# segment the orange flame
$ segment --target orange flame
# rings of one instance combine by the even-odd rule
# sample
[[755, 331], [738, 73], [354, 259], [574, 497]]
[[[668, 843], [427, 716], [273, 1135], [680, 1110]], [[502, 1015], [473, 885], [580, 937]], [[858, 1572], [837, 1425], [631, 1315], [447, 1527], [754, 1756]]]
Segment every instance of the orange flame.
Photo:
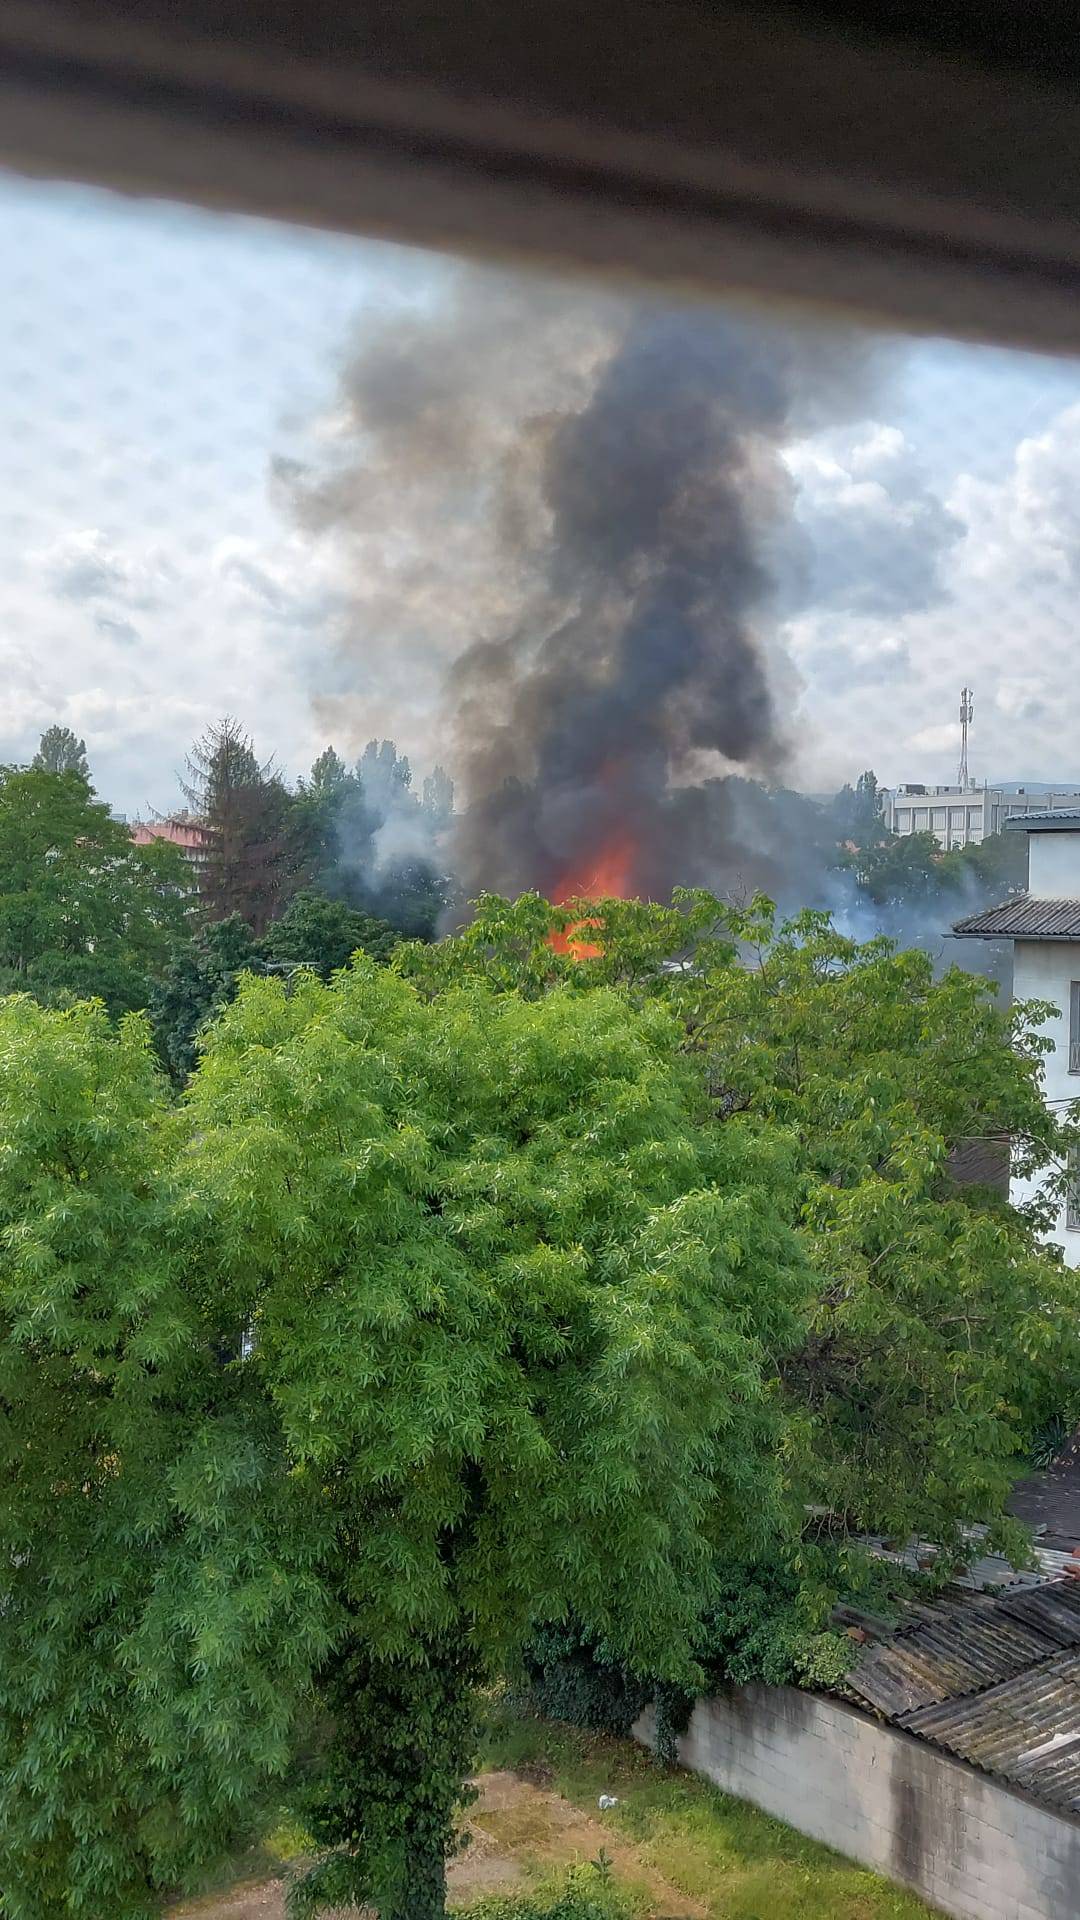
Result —
[[[593, 900], [628, 897], [634, 862], [634, 844], [628, 835], [622, 835], [608, 843], [594, 859], [568, 870], [552, 889], [553, 904], [559, 905], [580, 899]], [[569, 953], [576, 959], [597, 957], [602, 949], [579, 937], [579, 930], [598, 923], [584, 917], [565, 930], [551, 934], [550, 944], [555, 952]]]

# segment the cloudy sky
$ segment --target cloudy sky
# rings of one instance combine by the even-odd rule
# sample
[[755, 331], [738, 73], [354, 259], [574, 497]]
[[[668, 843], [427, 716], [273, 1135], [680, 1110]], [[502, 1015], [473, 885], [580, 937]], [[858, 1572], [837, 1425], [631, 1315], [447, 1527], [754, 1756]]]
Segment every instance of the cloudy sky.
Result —
[[[366, 329], [443, 299], [453, 267], [422, 253], [116, 199], [78, 189], [0, 180], [2, 430], [8, 458], [0, 502], [0, 760], [28, 759], [44, 726], [57, 719], [84, 735], [99, 791], [127, 813], [172, 806], [187, 744], [211, 720], [232, 711], [291, 775], [303, 770], [328, 739], [353, 752], [372, 734], [392, 734], [422, 772], [450, 749], [441, 727], [440, 679], [462, 636], [436, 631], [440, 584], [434, 571], [430, 636], [394, 634], [392, 608], [351, 655], [346, 685], [335, 640], [356, 582], [335, 532], [302, 530], [271, 474], [274, 460], [310, 457], [333, 434], [341, 365]], [[1080, 780], [1080, 678], [1073, 669], [1080, 566], [1080, 365], [957, 345], [889, 342], [866, 415], [784, 449], [794, 491], [802, 588], [776, 639], [793, 744], [792, 780], [824, 789], [872, 764], [883, 780], [953, 778], [956, 758], [955, 708], [965, 678], [977, 692], [971, 764], [978, 777]]]

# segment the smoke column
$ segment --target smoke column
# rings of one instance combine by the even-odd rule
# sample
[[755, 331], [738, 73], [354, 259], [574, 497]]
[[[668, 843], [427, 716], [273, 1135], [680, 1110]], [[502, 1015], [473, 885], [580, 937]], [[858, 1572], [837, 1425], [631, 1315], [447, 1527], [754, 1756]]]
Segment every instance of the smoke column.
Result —
[[398, 650], [405, 672], [442, 664], [444, 749], [466, 797], [452, 859], [467, 889], [640, 892], [661, 898], [678, 882], [784, 888], [785, 875], [807, 870], [806, 814], [747, 781], [780, 782], [789, 747], [775, 692], [788, 670], [775, 638], [780, 581], [790, 589], [798, 564], [791, 484], [780, 454], [785, 442], [854, 410], [865, 388], [868, 352], [852, 335], [787, 329], [760, 319], [585, 296], [577, 291], [465, 268], [447, 296], [369, 333], [344, 372], [340, 410], [315, 467], [278, 463], [293, 512], [312, 530], [335, 529], [353, 545], [355, 597], [338, 671], [360, 698], [372, 657]]

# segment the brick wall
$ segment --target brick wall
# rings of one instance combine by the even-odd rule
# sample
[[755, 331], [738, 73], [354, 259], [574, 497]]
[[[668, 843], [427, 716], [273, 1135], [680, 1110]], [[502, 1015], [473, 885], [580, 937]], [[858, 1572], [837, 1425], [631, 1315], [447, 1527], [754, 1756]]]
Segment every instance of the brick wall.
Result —
[[[849, 1857], [917, 1891], [926, 1901], [960, 1920], [1064, 1920], [1080, 1914], [1080, 1824], [1058, 1816], [915, 1739], [839, 1702], [785, 1688], [751, 1686], [699, 1702], [679, 1749], [682, 1764]], [[635, 1726], [635, 1737], [651, 1745], [654, 1722], [649, 1708]]]

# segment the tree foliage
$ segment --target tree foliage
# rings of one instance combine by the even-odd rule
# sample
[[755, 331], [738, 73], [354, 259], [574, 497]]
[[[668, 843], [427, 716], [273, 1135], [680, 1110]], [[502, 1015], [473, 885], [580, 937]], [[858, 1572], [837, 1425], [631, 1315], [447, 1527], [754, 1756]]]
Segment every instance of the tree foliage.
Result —
[[360, 949], [379, 961], [387, 960], [398, 942], [388, 923], [351, 910], [342, 902], [305, 891], [296, 895], [280, 919], [272, 923], [262, 940], [256, 940], [246, 922], [237, 913], [222, 921], [205, 923], [174, 949], [168, 968], [151, 997], [150, 1014], [159, 1054], [174, 1080], [183, 1085], [195, 1066], [200, 1034], [235, 996], [243, 972], [291, 974], [298, 967], [308, 968], [325, 981]]
[[688, 1679], [694, 1628], [724, 1540], [751, 1556], [777, 1527], [783, 1503], [773, 1356], [797, 1348], [806, 1272], [782, 1202], [792, 1178], [791, 1144], [740, 1124], [713, 1129], [671, 1010], [569, 985], [531, 1001], [470, 979], [430, 997], [365, 958], [332, 982], [248, 978], [209, 1034], [185, 1101], [173, 1112], [154, 1082], [145, 1030], [132, 1024], [114, 1038], [92, 1012], [50, 1017], [16, 999], [0, 1010], [0, 1123], [24, 1143], [7, 1185], [0, 1345], [10, 1467], [0, 1637], [3, 1767], [18, 1769], [31, 1717], [40, 1730], [0, 1811], [0, 1873], [13, 1920], [96, 1913], [89, 1866], [120, 1920], [207, 1856], [286, 1753], [308, 1674], [334, 1728], [311, 1814], [326, 1850], [306, 1897], [371, 1902], [393, 1917], [441, 1913], [444, 1862], [471, 1757], [471, 1687], [520, 1645], [533, 1619], [574, 1613], [636, 1669]]
[[348, 963], [354, 953], [361, 950], [377, 961], [387, 961], [398, 943], [398, 936], [385, 920], [352, 909], [344, 902], [306, 891], [295, 896], [285, 914], [269, 928], [258, 948], [263, 964], [271, 969], [303, 966], [311, 969], [324, 981]]
[[855, 788], [846, 783], [833, 800], [832, 810], [836, 833], [841, 844], [850, 843], [861, 850], [882, 845], [891, 837], [884, 825], [884, 798], [873, 770], [866, 770], [859, 776]]
[[[614, 901], [552, 909], [532, 895], [514, 904], [488, 897], [464, 939], [432, 950], [402, 949], [398, 965], [442, 991], [455, 969], [487, 976], [504, 989], [546, 993], [557, 980], [583, 993], [620, 981], [639, 999], [657, 995], [677, 1011], [721, 1128], [732, 1120], [792, 1140], [797, 1156], [796, 1219], [817, 1279], [808, 1306], [808, 1338], [779, 1371], [788, 1407], [789, 1476], [802, 1501], [827, 1507], [841, 1530], [921, 1531], [954, 1542], [962, 1524], [985, 1520], [1009, 1538], [1002, 1505], [1034, 1426], [1064, 1399], [1078, 1363], [1071, 1276], [1038, 1240], [1057, 1204], [1076, 1127], [1044, 1106], [1039, 1081], [1043, 1005], [999, 1006], [991, 983], [955, 968], [938, 979], [926, 954], [897, 951], [883, 938], [859, 945], [838, 935], [826, 915], [808, 913], [779, 926], [767, 901], [740, 912], [694, 892], [672, 910]], [[987, 1189], [959, 1189], [949, 1172], [952, 1149], [973, 1140], [1010, 1141], [1018, 1171], [1044, 1169], [1044, 1198], [1021, 1212]], [[548, 933], [587, 913], [593, 958], [551, 952]]]
[[[799, 1256], [775, 1209], [785, 1161], [773, 1143], [700, 1127], [697, 1084], [672, 1047], [671, 1017], [659, 1006], [635, 1014], [618, 995], [565, 993], [531, 1003], [475, 985], [423, 1002], [408, 985], [365, 964], [329, 989], [302, 982], [287, 1000], [267, 982], [250, 982], [213, 1033], [189, 1097], [197, 1166], [211, 1200], [201, 1241], [207, 1284], [255, 1318], [259, 1368], [297, 1455], [324, 1488], [345, 1553], [336, 1588], [349, 1627], [327, 1676], [337, 1728], [316, 1823], [333, 1850], [316, 1881], [321, 1899], [376, 1899], [388, 1913], [433, 1913], [468, 1753], [468, 1683], [521, 1640], [533, 1616], [571, 1608], [650, 1670], [680, 1665], [719, 1533], [756, 1536], [778, 1503], [772, 1404], [759, 1370], [765, 1350], [795, 1341]], [[768, 1274], [768, 1303], [748, 1331], [746, 1292]], [[636, 1567], [633, 1583], [611, 1582], [613, 1564]]]
[[410, 938], [432, 939], [452, 893], [441, 843], [453, 816], [454, 784], [439, 765], [424, 781], [420, 796], [413, 790], [410, 764], [391, 740], [371, 740], [351, 770], [331, 746], [316, 760], [307, 779], [301, 782], [295, 802], [307, 836], [313, 884], [318, 891], [343, 901], [355, 911], [387, 921], [396, 932]]
[[242, 971], [259, 969], [259, 948], [248, 926], [237, 913], [226, 919], [197, 926], [193, 935], [175, 947], [166, 968], [151, 997], [148, 1009], [160, 1058], [175, 1081], [182, 1085], [195, 1066], [199, 1035], [209, 1022], [234, 998]]
[[0, 768], [0, 982], [50, 1003], [73, 997], [100, 996], [114, 1013], [146, 1004], [152, 978], [164, 967], [170, 949], [187, 924], [191, 894], [191, 873], [178, 849], [161, 842], [137, 848], [124, 824], [114, 819], [79, 774]]
[[0, 1444], [4, 1460], [0, 1504], [0, 1907], [6, 1920], [149, 1916], [163, 1891], [206, 1865], [241, 1829], [266, 1774], [283, 1763], [298, 1698], [329, 1637], [321, 1587], [306, 1574], [304, 1538], [313, 1521], [247, 1376], [227, 1361], [229, 1325], [181, 1281], [185, 1261], [198, 1262], [184, 1222], [160, 1088], [143, 1022], [131, 1017], [117, 1030], [99, 1007], [51, 1013], [18, 996], [0, 1002], [0, 1256]]
[[308, 843], [291, 796], [270, 762], [260, 764], [251, 742], [235, 720], [227, 718], [208, 729], [190, 752], [184, 793], [203, 829], [206, 840], [199, 859], [199, 886], [205, 917], [222, 921], [237, 913], [257, 938], [284, 909], [308, 876]]
[[85, 741], [77, 737], [69, 727], [53, 724], [43, 731], [32, 764], [34, 769], [58, 774], [73, 773], [88, 781], [89, 777]]
[[5, 1920], [52, 1916], [140, 1915], [223, 1844], [288, 1758], [304, 1711], [326, 1726], [307, 1811], [322, 1850], [296, 1906], [370, 1904], [388, 1920], [432, 1920], [443, 1912], [445, 1864], [472, 1759], [472, 1693], [542, 1626], [564, 1664], [602, 1657], [624, 1707], [647, 1679], [672, 1703], [706, 1675], [835, 1678], [843, 1650], [821, 1630], [866, 1531], [930, 1534], [958, 1555], [973, 1521], [1015, 1546], [1002, 1504], [1030, 1438], [1078, 1372], [1072, 1276], [1038, 1242], [1051, 1203], [1014, 1210], [996, 1192], [956, 1187], [949, 1154], [960, 1141], [1008, 1135], [1018, 1162], [1060, 1186], [1076, 1131], [1041, 1102], [1039, 1006], [1000, 1009], [988, 984], [878, 941], [855, 946], [814, 913], [780, 926], [766, 901], [737, 911], [697, 892], [662, 910], [633, 902], [483, 901], [468, 932], [437, 947], [401, 946], [387, 969], [365, 956], [330, 980], [246, 976], [208, 1031], [179, 1106], [157, 1082], [143, 1022], [112, 1030], [100, 1010], [48, 1013], [19, 998], [0, 1005], [0, 1400], [7, 1472], [0, 1528], [0, 1853]]

